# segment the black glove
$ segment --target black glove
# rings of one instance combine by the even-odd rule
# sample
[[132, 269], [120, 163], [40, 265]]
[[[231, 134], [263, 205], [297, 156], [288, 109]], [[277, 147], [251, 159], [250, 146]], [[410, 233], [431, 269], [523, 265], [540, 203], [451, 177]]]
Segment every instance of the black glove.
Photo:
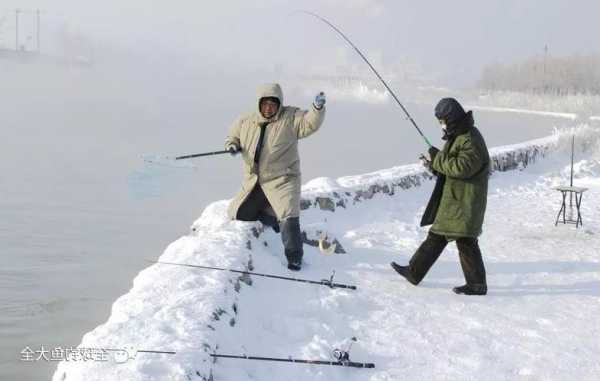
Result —
[[426, 156], [422, 155], [418, 158], [421, 160], [422, 164], [425, 168], [428, 171], [435, 176], [437, 176], [440, 174], [432, 168], [432, 161], [428, 160]]
[[419, 156], [419, 160], [420, 159], [422, 164], [425, 166], [427, 166], [430, 161], [424, 154], [422, 154]]
[[428, 151], [431, 161], [433, 161], [440, 150], [437, 148], [433, 146], [431, 146], [428, 150]]

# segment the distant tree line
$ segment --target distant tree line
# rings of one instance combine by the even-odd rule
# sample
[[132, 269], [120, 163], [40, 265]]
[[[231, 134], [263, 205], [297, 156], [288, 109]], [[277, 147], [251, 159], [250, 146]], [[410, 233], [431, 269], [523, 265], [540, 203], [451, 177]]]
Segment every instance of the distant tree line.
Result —
[[485, 67], [480, 80], [480, 87], [486, 90], [495, 91], [515, 91], [540, 94], [567, 95], [578, 94], [587, 94], [600, 95], [600, 55], [578, 56], [561, 57], [539, 56], [519, 63], [507, 64], [492, 64]]

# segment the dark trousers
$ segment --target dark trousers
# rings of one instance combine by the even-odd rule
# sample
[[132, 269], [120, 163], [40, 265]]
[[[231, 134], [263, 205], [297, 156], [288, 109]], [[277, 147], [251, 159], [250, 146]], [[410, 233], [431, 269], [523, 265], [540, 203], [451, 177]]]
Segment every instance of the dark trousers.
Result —
[[271, 215], [266, 213], [266, 209], [272, 208], [260, 185], [256, 185], [255, 187], [239, 208], [236, 217], [237, 220], [246, 221], [259, 221], [264, 224], [271, 227], [277, 225], [277, 218]]
[[[461, 237], [456, 240], [461, 265], [467, 285], [486, 285], [486, 273], [480, 249], [476, 238], [466, 237]], [[429, 231], [427, 238], [419, 247], [409, 262], [409, 268], [412, 275], [417, 282], [421, 281], [439, 257], [448, 243], [447, 238]]]
[[266, 213], [266, 209], [271, 209], [271, 206], [260, 185], [256, 185], [250, 194], [238, 210], [236, 219], [244, 221], [259, 221], [265, 225], [273, 227], [276, 231], [280, 230], [283, 245], [288, 262], [298, 264], [302, 263], [303, 252], [301, 230], [300, 231], [299, 217], [288, 218], [282, 221], [278, 222], [276, 217]]

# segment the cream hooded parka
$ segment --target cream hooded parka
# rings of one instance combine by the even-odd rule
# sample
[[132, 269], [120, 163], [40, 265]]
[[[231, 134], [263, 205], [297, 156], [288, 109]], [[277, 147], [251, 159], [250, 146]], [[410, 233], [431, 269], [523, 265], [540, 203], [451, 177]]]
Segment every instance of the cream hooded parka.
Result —
[[[325, 117], [325, 107], [319, 110], [312, 105], [310, 110], [302, 110], [298, 108], [284, 105], [283, 93], [279, 84], [268, 84], [259, 86], [257, 93], [256, 110], [237, 119], [232, 125], [225, 141], [225, 148], [233, 144], [241, 148], [243, 179], [241, 190], [231, 202], [228, 211], [230, 219], [236, 219], [238, 210], [256, 185], [260, 184], [278, 220], [299, 216], [300, 208], [301, 181], [300, 162], [298, 150], [298, 140], [307, 137], [319, 129]], [[275, 97], [279, 99], [280, 105], [278, 111], [273, 117], [266, 119], [261, 113], [259, 108], [260, 100], [266, 97]], [[254, 160], [261, 129], [259, 124], [267, 122], [262, 148], [258, 165]]]

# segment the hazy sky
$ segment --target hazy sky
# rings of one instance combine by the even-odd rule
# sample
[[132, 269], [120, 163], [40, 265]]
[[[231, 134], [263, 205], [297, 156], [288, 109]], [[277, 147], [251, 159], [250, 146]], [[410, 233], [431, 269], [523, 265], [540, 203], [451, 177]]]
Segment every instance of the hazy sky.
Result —
[[87, 1], [83, 0], [20, 1], [0, 0], [0, 17], [6, 17], [1, 27], [3, 45], [12, 47], [14, 30], [14, 8], [44, 9], [43, 22], [46, 29], [43, 38], [52, 39], [50, 31], [62, 24], [105, 43], [116, 44], [146, 52], [150, 51], [205, 63], [232, 63], [243, 67], [276, 64], [301, 67], [312, 65], [334, 68], [345, 61], [360, 61], [332, 31], [310, 17], [289, 14], [299, 7], [317, 12], [339, 26], [370, 57], [380, 65], [402, 61], [419, 63], [426, 71], [439, 72], [447, 79], [466, 84], [478, 78], [482, 65], [492, 62], [510, 62], [543, 53], [545, 44], [552, 55], [599, 53], [600, 24], [596, 21], [600, 11], [600, 2], [592, 0], [533, 0], [393, 1], [371, 0], [276, 1], [272, 0], [250, 1], [214, 1], [183, 0], [177, 1], [121, 0]]

